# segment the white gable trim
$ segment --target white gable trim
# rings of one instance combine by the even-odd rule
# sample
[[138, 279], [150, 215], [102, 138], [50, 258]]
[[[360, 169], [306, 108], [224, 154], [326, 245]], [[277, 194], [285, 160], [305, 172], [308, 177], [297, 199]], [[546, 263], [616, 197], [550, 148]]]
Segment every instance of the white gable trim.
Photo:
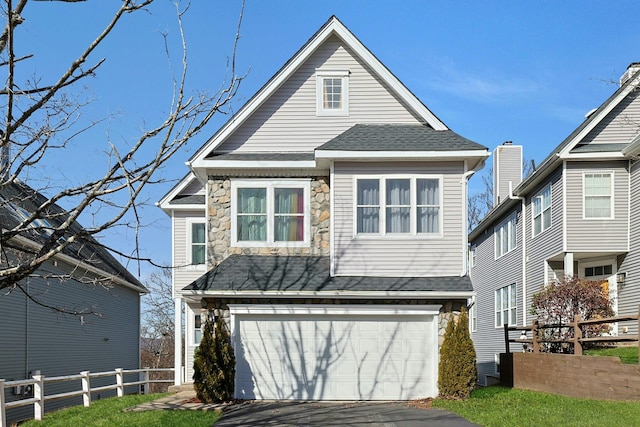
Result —
[[228, 122], [193, 155], [187, 164], [192, 167], [197, 167], [203, 159], [251, 116], [267, 99], [271, 97], [280, 86], [291, 77], [296, 70], [330, 37], [335, 34], [340, 38], [378, 74], [407, 104], [435, 130], [448, 130], [447, 126], [442, 122], [385, 67], [338, 19], [334, 15], [325, 25], [297, 54], [292, 57], [278, 73], [253, 97], [248, 101], [232, 119]]
[[578, 157], [578, 155], [570, 153], [573, 148], [595, 128], [622, 100], [626, 98], [629, 93], [634, 90], [640, 81], [640, 74], [638, 74], [632, 81], [628, 82], [627, 86], [592, 119], [572, 140], [571, 143], [567, 144], [558, 154], [558, 158], [562, 159]]
[[160, 207], [164, 211], [168, 213], [169, 211], [177, 208], [184, 209], [204, 209], [206, 205], [171, 205], [170, 202], [172, 200], [176, 197], [195, 180], [199, 179], [192, 171], [181, 180], [164, 196], [159, 200], [161, 201], [156, 202], [156, 206]]

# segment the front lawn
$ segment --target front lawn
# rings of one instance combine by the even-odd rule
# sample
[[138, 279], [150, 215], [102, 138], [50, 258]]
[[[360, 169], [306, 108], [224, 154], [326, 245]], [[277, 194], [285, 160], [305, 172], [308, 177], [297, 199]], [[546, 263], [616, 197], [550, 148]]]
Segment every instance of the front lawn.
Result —
[[626, 402], [580, 399], [530, 391], [494, 386], [476, 389], [472, 394], [471, 398], [465, 401], [448, 401], [437, 399], [433, 401], [431, 405], [456, 413], [473, 422], [485, 427], [519, 426], [524, 427], [528, 426], [535, 427], [545, 426], [582, 427], [608, 427], [640, 425], [640, 402]]
[[46, 413], [42, 422], [32, 420], [20, 425], [28, 427], [56, 427], [81, 426], [86, 427], [141, 426], [159, 427], [163, 426], [210, 427], [220, 418], [220, 413], [213, 411], [185, 410], [159, 410], [139, 412], [123, 412], [124, 409], [165, 396], [166, 394], [151, 394], [147, 395], [130, 395], [119, 398], [110, 398], [92, 402], [89, 408], [78, 406], [49, 413]]
[[584, 351], [584, 355], [603, 356], [618, 356], [623, 363], [630, 364], [639, 364], [638, 347], [639, 346], [635, 345], [631, 346], [611, 347], [594, 349]]

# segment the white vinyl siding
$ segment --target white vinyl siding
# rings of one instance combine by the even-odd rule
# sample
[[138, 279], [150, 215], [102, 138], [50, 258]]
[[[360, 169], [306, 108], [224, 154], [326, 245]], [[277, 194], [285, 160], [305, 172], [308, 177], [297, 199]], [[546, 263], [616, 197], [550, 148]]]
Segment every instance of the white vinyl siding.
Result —
[[442, 178], [422, 176], [412, 177], [396, 176], [398, 177], [384, 177], [377, 179], [355, 177], [356, 206], [355, 211], [356, 223], [355, 228], [358, 235], [377, 234], [393, 235], [398, 234], [425, 235], [439, 235], [441, 228], [442, 194], [440, 190]]
[[532, 213], [533, 235], [534, 237], [551, 227], [551, 206], [552, 202], [551, 187], [549, 184], [537, 195], [532, 200]]
[[494, 234], [495, 236], [495, 258], [497, 259], [501, 257], [516, 248], [517, 242], [516, 216], [514, 215], [495, 228]]
[[204, 213], [204, 209], [201, 211], [174, 211], [172, 215], [173, 231], [173, 266], [175, 266], [173, 273], [174, 294], [200, 277], [206, 268], [206, 264], [200, 265], [191, 265], [190, 256], [190, 225], [192, 221], [205, 221]]
[[516, 285], [511, 283], [511, 285], [495, 290], [495, 328], [503, 327], [506, 324], [513, 326], [517, 324], [517, 302]]
[[[628, 161], [577, 162], [567, 162], [566, 171], [566, 246], [565, 252], [601, 252], [608, 251], [621, 253], [629, 251], [629, 184]], [[612, 184], [611, 207], [612, 211], [609, 218], [600, 217], [592, 218], [585, 217], [585, 207], [584, 178], [586, 174], [600, 174], [604, 172], [611, 173]]]
[[[421, 124], [421, 122], [396, 95], [393, 90], [380, 79], [361, 61], [354, 59], [350, 50], [345, 47], [338, 37], [331, 37], [268, 99], [217, 149], [221, 151], [254, 152], [310, 151], [350, 128], [355, 123], [392, 123]], [[349, 70], [349, 116], [320, 116], [316, 115], [317, 105], [317, 69], [336, 70]]]
[[[400, 165], [382, 162], [336, 162], [334, 167], [332, 212], [335, 226], [333, 233], [333, 262], [335, 275], [371, 275], [401, 277], [409, 275], [421, 277], [459, 275], [466, 267], [466, 255], [461, 248], [461, 243], [466, 235], [466, 227], [464, 223], [464, 197], [462, 180], [463, 166], [462, 162], [404, 162]], [[438, 235], [405, 233], [389, 234], [357, 234], [357, 214], [356, 179], [380, 180], [382, 176], [388, 178], [395, 174], [400, 178], [426, 176], [440, 176], [441, 203], [440, 228]]]
[[231, 233], [233, 246], [250, 247], [273, 246], [304, 247], [309, 246], [310, 238], [310, 179], [300, 180], [232, 180], [231, 189], [232, 198], [231, 203]]
[[583, 206], [583, 214], [585, 219], [596, 219], [594, 218], [610, 219], [614, 219], [613, 208], [613, 183], [614, 181], [613, 172], [583, 172], [583, 193], [584, 197]]

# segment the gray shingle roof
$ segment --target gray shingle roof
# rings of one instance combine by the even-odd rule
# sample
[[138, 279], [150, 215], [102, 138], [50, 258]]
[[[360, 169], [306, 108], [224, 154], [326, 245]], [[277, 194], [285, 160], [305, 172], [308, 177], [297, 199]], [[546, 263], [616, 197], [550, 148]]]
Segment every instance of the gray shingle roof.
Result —
[[588, 144], [579, 145], [572, 149], [570, 153], [596, 153], [621, 152], [629, 143], [590, 143]]
[[461, 136], [450, 130], [442, 131], [435, 130], [425, 125], [387, 124], [357, 124], [316, 149], [317, 150], [360, 151], [447, 151], [470, 150], [487, 150], [487, 148], [481, 145]]
[[330, 277], [330, 257], [304, 256], [270, 256], [248, 255], [232, 255], [214, 268], [189, 285], [183, 290], [208, 291], [288, 291], [292, 292], [351, 291], [359, 292], [376, 291], [453, 291], [468, 292], [473, 290], [468, 276], [460, 277], [431, 277], [427, 278], [407, 277], [402, 278], [361, 276], [353, 277]]
[[181, 196], [177, 196], [168, 203], [171, 205], [183, 205], [187, 204], [192, 205], [205, 205], [206, 200], [204, 195], [189, 195]]
[[246, 152], [244, 153], [232, 153], [214, 154], [207, 157], [207, 159], [218, 160], [229, 160], [252, 161], [257, 161], [261, 160], [266, 161], [314, 161], [314, 152]]

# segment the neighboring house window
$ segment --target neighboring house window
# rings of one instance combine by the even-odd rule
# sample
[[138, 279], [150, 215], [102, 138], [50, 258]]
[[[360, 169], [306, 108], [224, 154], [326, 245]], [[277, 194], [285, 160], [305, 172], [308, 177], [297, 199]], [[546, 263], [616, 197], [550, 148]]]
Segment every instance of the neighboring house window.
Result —
[[241, 180], [232, 182], [232, 243], [239, 246], [308, 246], [310, 237], [310, 180], [247, 181]]
[[426, 235], [441, 235], [442, 208], [441, 178], [421, 177], [409, 177], [397, 178], [356, 178], [356, 234], [403, 234]]
[[469, 327], [471, 332], [476, 332], [477, 330], [477, 303], [473, 301], [469, 308]]
[[206, 258], [206, 225], [203, 219], [202, 221], [191, 221], [189, 231], [190, 253], [190, 258], [189, 260], [191, 265], [201, 265], [205, 264]]
[[537, 235], [549, 228], [551, 225], [551, 185], [548, 185], [544, 190], [532, 199], [533, 232], [533, 236]]
[[584, 196], [584, 218], [600, 218], [609, 219], [613, 218], [613, 172], [601, 172], [599, 173], [584, 173], [583, 178], [584, 188], [583, 192]]
[[515, 283], [508, 286], [495, 290], [495, 307], [496, 311], [495, 324], [496, 327], [503, 327], [504, 323], [511, 326], [516, 325], [516, 287]]
[[507, 220], [495, 228], [495, 258], [497, 259], [514, 249], [516, 246], [516, 216], [514, 215]]
[[585, 277], [592, 277], [611, 276], [613, 270], [612, 265], [600, 265], [602, 266], [586, 267], [585, 270]]
[[476, 266], [476, 245], [472, 245], [470, 248], [469, 253], [469, 259], [470, 267], [472, 268]]
[[193, 343], [197, 345], [198, 344], [199, 344], [202, 338], [202, 319], [201, 315], [195, 315], [194, 318], [194, 330], [193, 339], [194, 339]]
[[317, 115], [336, 116], [345, 116], [349, 114], [349, 71], [340, 71], [318, 70], [317, 73]]

